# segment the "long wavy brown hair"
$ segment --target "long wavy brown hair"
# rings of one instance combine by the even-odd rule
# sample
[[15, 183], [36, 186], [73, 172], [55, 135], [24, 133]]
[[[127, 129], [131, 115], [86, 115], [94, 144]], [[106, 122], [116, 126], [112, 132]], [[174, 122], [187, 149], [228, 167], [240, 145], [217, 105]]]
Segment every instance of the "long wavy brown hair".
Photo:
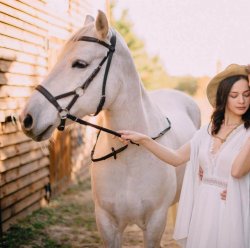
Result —
[[[248, 77], [243, 75], [237, 75], [235, 76], [229, 77], [221, 81], [221, 82], [218, 87], [216, 97], [216, 104], [214, 112], [212, 113], [211, 120], [212, 125], [211, 132], [212, 135], [216, 135], [219, 131], [223, 122], [224, 118], [225, 110], [227, 102], [228, 96], [232, 87], [238, 80], [243, 79], [247, 80], [248, 82]], [[244, 115], [243, 114], [242, 119], [244, 122], [244, 126], [247, 130], [250, 126], [250, 108], [248, 108], [248, 109]]]

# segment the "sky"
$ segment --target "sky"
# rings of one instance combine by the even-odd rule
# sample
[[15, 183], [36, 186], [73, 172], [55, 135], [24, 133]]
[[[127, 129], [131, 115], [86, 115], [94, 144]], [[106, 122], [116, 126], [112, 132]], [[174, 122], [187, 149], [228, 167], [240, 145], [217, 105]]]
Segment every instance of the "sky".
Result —
[[232, 63], [245, 64], [250, 64], [250, 0], [115, 0], [116, 6], [114, 13], [115, 17], [119, 17], [123, 9], [128, 9], [128, 15], [134, 26], [134, 31], [145, 43], [147, 51], [152, 55], [159, 55], [168, 73], [172, 75], [214, 76], [218, 70], [224, 69], [228, 65]]

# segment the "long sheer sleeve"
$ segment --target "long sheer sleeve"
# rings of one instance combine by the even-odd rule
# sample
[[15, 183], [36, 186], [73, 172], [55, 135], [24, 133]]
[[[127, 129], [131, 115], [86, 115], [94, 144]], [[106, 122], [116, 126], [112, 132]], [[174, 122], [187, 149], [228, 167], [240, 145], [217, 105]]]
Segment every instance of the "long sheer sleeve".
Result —
[[224, 227], [222, 227], [222, 232], [221, 236], [224, 237], [219, 241], [221, 242], [220, 247], [237, 248], [250, 248], [250, 175], [249, 173], [240, 179], [236, 179], [232, 177], [228, 180], [227, 194], [226, 207], [225, 212]]
[[199, 149], [199, 145], [202, 140], [202, 136], [204, 136], [204, 132], [206, 132], [207, 126], [206, 126], [197, 131], [191, 140], [190, 143], [191, 148], [190, 159], [186, 166], [180, 198], [179, 202], [174, 234], [173, 238], [183, 247], [187, 246], [186, 245], [186, 241], [189, 229], [190, 222], [192, 214], [194, 200], [196, 192], [196, 189], [199, 183], [198, 171], [199, 167], [198, 156]]

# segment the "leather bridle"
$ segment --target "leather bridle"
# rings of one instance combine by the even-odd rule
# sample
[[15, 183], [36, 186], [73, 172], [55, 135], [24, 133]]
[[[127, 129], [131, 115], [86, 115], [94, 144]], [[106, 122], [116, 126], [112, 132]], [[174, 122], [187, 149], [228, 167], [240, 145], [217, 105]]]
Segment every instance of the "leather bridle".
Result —
[[[66, 121], [68, 117], [70, 110], [80, 96], [82, 96], [84, 92], [88, 87], [98, 73], [101, 69], [106, 60], [107, 60], [103, 81], [102, 88], [102, 93], [101, 98], [94, 116], [98, 115], [98, 114], [102, 109], [105, 102], [106, 97], [105, 92], [106, 88], [106, 84], [109, 71], [113, 55], [114, 51], [115, 53], [116, 37], [114, 31], [112, 31], [112, 35], [110, 41], [111, 45], [101, 40], [97, 39], [93, 37], [85, 36], [80, 37], [77, 41], [84, 41], [97, 43], [109, 49], [108, 51], [105, 57], [104, 57], [96, 68], [80, 87], [78, 87], [74, 90], [54, 97], [48, 90], [41, 85], [37, 85], [36, 89], [46, 97], [48, 101], [50, 101], [56, 108], [58, 110], [61, 121], [59, 127], [58, 125], [58, 130], [63, 131], [65, 127]], [[66, 108], [62, 108], [58, 102], [59, 99], [65, 98], [71, 96], [73, 96], [72, 100], [69, 103]]]
[[[118, 153], [119, 153], [126, 149], [129, 145], [126, 145], [116, 150], [113, 147], [111, 148], [112, 152], [102, 157], [98, 158], [94, 158], [94, 154], [97, 141], [101, 131], [109, 133], [118, 137], [121, 137], [121, 134], [114, 131], [94, 124], [81, 119], [75, 116], [70, 114], [70, 110], [75, 103], [79, 97], [83, 95], [85, 90], [86, 90], [95, 77], [99, 72], [106, 61], [107, 60], [103, 81], [102, 88], [101, 98], [98, 105], [94, 116], [98, 115], [102, 109], [104, 105], [106, 97], [106, 85], [109, 71], [113, 55], [115, 51], [116, 42], [116, 38], [115, 31], [111, 30], [112, 35], [110, 40], [110, 44], [96, 38], [87, 36], [82, 36], [76, 41], [84, 41], [97, 43], [107, 48], [108, 52], [91, 74], [80, 87], [66, 93], [61, 94], [54, 97], [46, 88], [39, 84], [36, 88], [58, 111], [60, 119], [60, 123], [58, 127], [59, 132], [65, 130], [66, 120], [69, 119], [82, 125], [90, 126], [99, 130], [99, 132], [97, 135], [97, 139], [91, 153], [91, 158], [93, 162], [104, 160], [113, 156], [115, 160]], [[69, 96], [73, 96], [71, 100], [68, 105], [64, 108], [59, 105], [58, 100]], [[165, 129], [155, 137], [151, 139], [156, 139], [164, 135], [171, 128], [171, 124], [168, 118], [166, 118], [168, 122], [168, 127]], [[131, 140], [130, 143], [138, 145], [139, 144], [133, 143]]]

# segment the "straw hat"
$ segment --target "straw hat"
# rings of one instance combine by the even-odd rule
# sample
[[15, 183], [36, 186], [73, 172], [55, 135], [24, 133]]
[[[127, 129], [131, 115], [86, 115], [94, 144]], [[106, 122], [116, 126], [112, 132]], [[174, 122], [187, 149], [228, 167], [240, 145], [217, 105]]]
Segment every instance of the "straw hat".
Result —
[[223, 71], [218, 74], [213, 78], [212, 78], [207, 87], [207, 97], [210, 103], [213, 107], [215, 107], [216, 101], [216, 95], [218, 87], [221, 81], [229, 77], [240, 75], [248, 76], [250, 72], [249, 70], [249, 66], [239, 65], [235, 64], [231, 64]]

